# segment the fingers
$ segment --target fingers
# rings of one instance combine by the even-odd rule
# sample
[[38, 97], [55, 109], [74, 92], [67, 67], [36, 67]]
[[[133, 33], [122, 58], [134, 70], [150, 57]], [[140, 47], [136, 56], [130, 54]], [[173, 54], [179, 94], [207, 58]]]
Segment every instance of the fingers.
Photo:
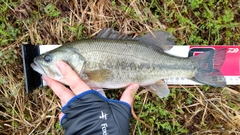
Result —
[[128, 86], [124, 92], [120, 100], [121, 101], [123, 101], [131, 105], [132, 106], [133, 99], [135, 94], [139, 88], [139, 85], [137, 84], [132, 84]]
[[92, 89], [84, 83], [76, 73], [76, 72], [73, 71], [71, 67], [64, 62], [62, 61], [58, 61], [56, 64], [62, 74], [66, 80], [68, 84], [75, 94], [77, 95], [83, 92]]
[[42, 78], [47, 84], [54, 92], [54, 93], [60, 98], [62, 106], [66, 105], [67, 102], [75, 96], [75, 95], [72, 91], [68, 89], [63, 85], [61, 83], [54, 80], [46, 76], [42, 76]]

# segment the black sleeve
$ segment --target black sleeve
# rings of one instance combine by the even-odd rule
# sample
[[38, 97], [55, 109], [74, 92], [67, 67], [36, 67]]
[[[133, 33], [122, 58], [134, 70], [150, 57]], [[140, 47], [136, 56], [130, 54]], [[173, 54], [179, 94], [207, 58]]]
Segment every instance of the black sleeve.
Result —
[[129, 121], [131, 114], [131, 107], [128, 103], [120, 101], [115, 100], [111, 100], [104, 97], [99, 93], [94, 90], [90, 90], [74, 97], [62, 108], [62, 112], [65, 114], [61, 120], [62, 125], [65, 130], [65, 135], [129, 135]]

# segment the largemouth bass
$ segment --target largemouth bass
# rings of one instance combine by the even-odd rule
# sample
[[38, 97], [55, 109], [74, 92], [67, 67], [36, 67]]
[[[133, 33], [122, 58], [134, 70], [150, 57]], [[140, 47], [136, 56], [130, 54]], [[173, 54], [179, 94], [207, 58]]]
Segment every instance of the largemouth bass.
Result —
[[31, 65], [32, 68], [39, 73], [61, 82], [67, 85], [66, 81], [57, 68], [55, 63], [60, 60], [67, 62], [80, 77], [84, 81], [92, 88], [98, 88], [113, 89], [125, 87], [133, 83], [137, 83], [144, 87], [148, 88], [152, 92], [156, 93], [160, 98], [165, 97], [170, 93], [168, 87], [162, 80], [162, 79], [174, 77], [181, 77], [188, 78], [201, 83], [213, 86], [222, 87], [226, 85], [225, 77], [221, 74], [220, 69], [225, 59], [226, 50], [222, 49], [211, 52], [206, 52], [197, 56], [186, 58], [178, 57], [165, 53], [164, 51], [171, 49], [174, 44], [174, 37], [170, 34], [166, 32], [160, 31], [153, 32], [154, 36], [149, 33], [143, 36], [132, 39], [132, 38], [110, 29], [102, 29], [95, 39], [86, 39], [65, 44], [60, 47], [36, 57]]

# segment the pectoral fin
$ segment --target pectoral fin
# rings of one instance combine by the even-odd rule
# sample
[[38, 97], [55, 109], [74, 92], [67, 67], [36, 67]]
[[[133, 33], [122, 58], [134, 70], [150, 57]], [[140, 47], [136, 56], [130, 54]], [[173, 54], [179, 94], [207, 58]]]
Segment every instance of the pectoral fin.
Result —
[[150, 90], [149, 91], [156, 94], [161, 98], [168, 97], [166, 96], [170, 93], [170, 89], [169, 91], [167, 84], [162, 80], [160, 80], [155, 83], [151, 85], [144, 87]]
[[101, 69], [103, 70], [96, 70], [88, 72], [86, 72], [86, 74], [88, 77], [88, 79], [96, 82], [103, 82], [107, 80], [107, 78], [108, 80], [111, 74], [111, 71], [106, 69]]

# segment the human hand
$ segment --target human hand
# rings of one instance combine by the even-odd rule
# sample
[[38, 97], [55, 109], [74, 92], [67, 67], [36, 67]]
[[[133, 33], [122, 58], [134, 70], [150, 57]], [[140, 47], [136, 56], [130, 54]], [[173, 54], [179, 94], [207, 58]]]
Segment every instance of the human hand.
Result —
[[66, 63], [62, 61], [58, 61], [57, 66], [69, 85], [70, 89], [66, 88], [64, 85], [59, 82], [45, 76], [42, 77], [43, 79], [54, 92], [60, 99], [62, 107], [62, 111], [59, 116], [62, 125], [65, 130], [65, 134], [125, 134], [129, 134], [129, 121], [131, 113], [131, 109], [134, 95], [139, 88], [139, 84], [132, 84], [127, 87], [122, 96], [120, 101], [107, 99], [97, 92], [92, 90], [89, 86], [85, 84], [73, 70]]

